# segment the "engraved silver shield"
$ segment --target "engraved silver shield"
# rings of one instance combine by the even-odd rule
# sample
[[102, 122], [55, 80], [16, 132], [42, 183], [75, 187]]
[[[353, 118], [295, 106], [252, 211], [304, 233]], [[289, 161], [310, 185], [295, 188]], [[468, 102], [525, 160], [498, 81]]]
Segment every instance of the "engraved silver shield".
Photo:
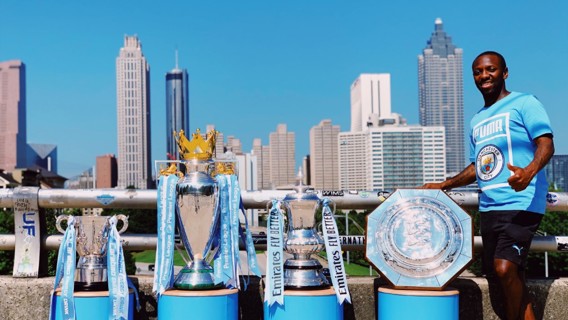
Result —
[[403, 288], [415, 288], [439, 290], [444, 288], [446, 284], [468, 266], [472, 259], [473, 253], [473, 243], [472, 220], [468, 213], [463, 210], [448, 196], [441, 190], [411, 189], [400, 189], [390, 196], [367, 217], [367, 258], [393, 286]]

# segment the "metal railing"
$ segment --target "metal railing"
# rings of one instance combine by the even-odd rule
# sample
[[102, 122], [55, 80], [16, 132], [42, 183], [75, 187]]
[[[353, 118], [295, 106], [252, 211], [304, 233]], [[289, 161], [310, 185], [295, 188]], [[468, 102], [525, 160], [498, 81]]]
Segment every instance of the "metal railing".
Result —
[[[23, 277], [37, 277], [42, 249], [54, 250], [60, 247], [62, 235], [46, 235], [41, 233], [41, 221], [40, 208], [102, 208], [155, 209], [157, 201], [157, 190], [116, 189], [85, 189], [81, 190], [65, 189], [42, 189], [35, 187], [21, 187], [13, 189], [0, 189], [0, 208], [14, 208], [15, 234], [0, 234], [0, 250], [15, 250], [14, 276]], [[354, 209], [371, 210], [381, 204], [389, 193], [384, 191], [315, 191], [322, 195], [334, 200], [337, 209]], [[242, 196], [245, 209], [266, 209], [268, 203], [274, 199], [283, 199], [291, 190], [263, 190], [261, 191], [243, 191]], [[535, 236], [531, 246], [531, 251], [568, 251], [568, 236]], [[155, 249], [157, 241], [157, 234], [124, 234], [122, 237], [124, 250], [138, 250]], [[465, 209], [476, 209], [478, 204], [478, 192], [455, 192], [446, 193], [459, 205]], [[547, 198], [548, 208], [555, 211], [568, 211], [568, 193], [550, 192]], [[365, 250], [365, 236], [342, 236], [342, 250]], [[475, 236], [473, 245], [476, 250], [482, 249], [481, 237]], [[266, 245], [256, 244], [257, 249], [266, 249]], [[22, 268], [21, 261], [25, 261], [27, 265]]]

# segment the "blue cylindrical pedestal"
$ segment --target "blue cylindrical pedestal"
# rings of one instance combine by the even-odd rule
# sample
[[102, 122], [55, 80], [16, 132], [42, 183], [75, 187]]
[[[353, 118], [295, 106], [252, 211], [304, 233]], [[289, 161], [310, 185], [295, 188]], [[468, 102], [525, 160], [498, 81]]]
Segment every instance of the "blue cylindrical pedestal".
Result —
[[175, 319], [197, 319], [220, 320], [237, 320], [239, 315], [238, 310], [238, 289], [202, 290], [182, 290], [172, 289], [164, 292], [159, 299], [158, 304], [158, 319], [162, 320]]
[[[82, 291], [74, 293], [75, 314], [77, 319], [86, 320], [94, 320], [107, 319], [110, 311], [109, 292], [107, 291]], [[55, 318], [57, 320], [62, 320], [63, 318], [61, 300], [61, 293], [60, 289], [56, 289], [56, 296], [52, 312], [54, 312]], [[128, 319], [132, 320], [134, 315], [134, 308], [135, 298], [132, 289], [130, 289], [129, 294]]]
[[412, 320], [416, 319], [427, 320], [459, 320], [459, 291], [450, 287], [442, 291], [413, 290], [395, 289], [381, 286], [378, 290], [378, 320]]
[[332, 320], [343, 320], [343, 308], [338, 302], [334, 289], [332, 288], [321, 290], [285, 290], [284, 295], [284, 306], [275, 303], [270, 308], [267, 302], [264, 302], [264, 319], [267, 320]]

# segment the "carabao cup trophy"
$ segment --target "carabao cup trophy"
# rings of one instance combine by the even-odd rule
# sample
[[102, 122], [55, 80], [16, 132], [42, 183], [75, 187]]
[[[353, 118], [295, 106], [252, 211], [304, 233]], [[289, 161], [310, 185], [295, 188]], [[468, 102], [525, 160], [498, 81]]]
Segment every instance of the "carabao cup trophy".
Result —
[[180, 236], [184, 246], [192, 262], [181, 270], [174, 283], [174, 287], [180, 289], [204, 289], [223, 288], [223, 283], [215, 284], [213, 268], [209, 265], [219, 247], [219, 201], [217, 181], [212, 177], [215, 167], [212, 157], [215, 147], [217, 131], [207, 133], [207, 140], [203, 139], [198, 129], [191, 141], [187, 140], [182, 132], [180, 132], [178, 142], [180, 152], [186, 171], [184, 177], [179, 180], [176, 187], [177, 200], [176, 205], [176, 214]]
[[[75, 272], [75, 289], [85, 291], [104, 291], [108, 290], [107, 253], [107, 245], [109, 238], [111, 216], [101, 216], [97, 214], [93, 215], [73, 216], [76, 238], [76, 250], [79, 255], [79, 259]], [[61, 221], [68, 221], [71, 217], [67, 215], [59, 215], [56, 220], [56, 227], [59, 232], [66, 233], [61, 226]], [[115, 217], [123, 222], [123, 226], [117, 233], [122, 234], [128, 227], [128, 218], [124, 215], [120, 214]]]

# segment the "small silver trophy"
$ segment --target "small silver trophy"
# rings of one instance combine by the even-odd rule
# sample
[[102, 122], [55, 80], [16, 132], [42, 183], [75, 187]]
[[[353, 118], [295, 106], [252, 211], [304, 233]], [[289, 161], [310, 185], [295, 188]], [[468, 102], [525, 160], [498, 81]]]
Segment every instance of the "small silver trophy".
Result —
[[319, 289], [328, 288], [330, 285], [322, 271], [323, 268], [319, 261], [311, 257], [312, 254], [316, 254], [324, 248], [325, 244], [324, 239], [316, 232], [316, 212], [321, 203], [317, 195], [312, 192], [308, 192], [308, 187], [302, 184], [301, 176], [297, 179], [296, 192], [287, 194], [283, 201], [284, 207], [287, 213], [287, 233], [284, 244], [284, 250], [288, 253], [293, 255], [293, 258], [287, 260], [284, 265], [284, 284], [286, 289]]
[[203, 139], [198, 129], [190, 141], [185, 137], [183, 131], [176, 135], [181, 157], [186, 170], [184, 175], [178, 182], [176, 188], [177, 199], [176, 214], [180, 236], [186, 251], [192, 261], [180, 271], [174, 282], [174, 287], [178, 289], [197, 290], [223, 288], [222, 282], [216, 285], [214, 279], [214, 273], [210, 263], [219, 247], [219, 213], [218, 206], [219, 200], [217, 183], [213, 176], [215, 168], [215, 162], [211, 159], [214, 151], [217, 132], [213, 130], [207, 134], [207, 140]]
[[[75, 272], [75, 289], [79, 291], [104, 291], [108, 290], [107, 258], [107, 245], [110, 225], [109, 222], [110, 216], [101, 216], [96, 214], [92, 215], [75, 216], [76, 242], [76, 250], [79, 255], [78, 263]], [[56, 220], [56, 227], [59, 232], [65, 233], [65, 231], [61, 226], [61, 222], [69, 219], [70, 215], [59, 215]], [[124, 215], [120, 214], [115, 217], [123, 222], [123, 226], [119, 231], [120, 235], [128, 228], [128, 218]]]

